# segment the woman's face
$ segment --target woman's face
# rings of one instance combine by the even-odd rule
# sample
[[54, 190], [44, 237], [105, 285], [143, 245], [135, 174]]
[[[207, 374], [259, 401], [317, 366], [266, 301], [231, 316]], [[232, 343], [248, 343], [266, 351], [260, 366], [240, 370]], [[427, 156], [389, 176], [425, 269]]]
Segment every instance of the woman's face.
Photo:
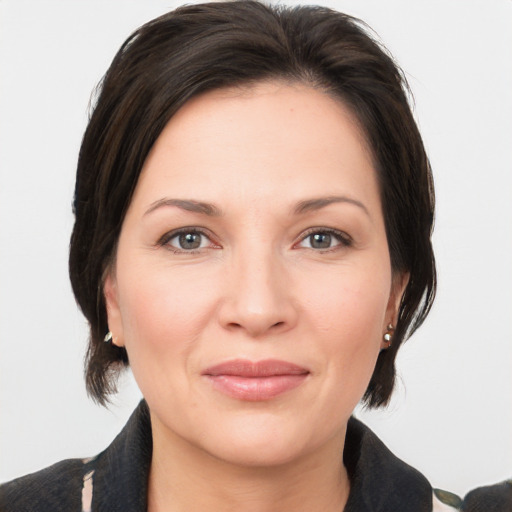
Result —
[[218, 90], [190, 100], [168, 123], [148, 156], [121, 231], [115, 265], [105, 284], [109, 323], [118, 345], [126, 346], [132, 370], [151, 411], [154, 436], [237, 464], [264, 465], [284, 463], [332, 444], [342, 445], [348, 417], [368, 386], [388, 323], [394, 320], [403, 287], [400, 278], [393, 278], [375, 170], [364, 139], [354, 117], [340, 102], [306, 86], [265, 83], [243, 90]]

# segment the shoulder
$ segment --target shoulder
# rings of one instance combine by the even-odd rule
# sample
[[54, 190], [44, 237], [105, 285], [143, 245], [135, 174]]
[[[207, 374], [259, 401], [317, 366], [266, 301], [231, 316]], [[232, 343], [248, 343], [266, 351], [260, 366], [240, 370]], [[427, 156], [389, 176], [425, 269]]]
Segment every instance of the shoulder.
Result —
[[34, 473], [15, 479], [0, 486], [0, 511], [5, 512], [40, 512], [60, 510], [74, 511], [73, 510], [81, 511], [81, 491], [88, 461], [80, 459], [69, 459], [57, 463], [49, 467]]
[[362, 510], [404, 512], [472, 512], [512, 512], [512, 480], [489, 486], [480, 487], [470, 492], [462, 499], [453, 493], [433, 488], [425, 476], [394, 455], [370, 429], [355, 418], [351, 418], [348, 425], [344, 456], [344, 462], [351, 480], [351, 491], [346, 509], [347, 512], [358, 512]]
[[497, 484], [479, 487], [473, 490], [466, 495], [463, 501], [462, 508], [462, 512], [478, 512], [482, 511], [489, 512], [508, 512], [512, 511], [512, 478]]
[[152, 448], [151, 429], [149, 411], [143, 400], [130, 418], [123, 430], [103, 452], [91, 459], [70, 459], [62, 461], [38, 472], [21, 477], [0, 486], [0, 512], [40, 512], [104, 510], [111, 512], [141, 512], [146, 510], [147, 496], [147, 479], [151, 460]]
[[456, 495], [446, 491], [435, 489], [433, 503], [434, 503], [433, 512], [453, 512], [457, 511], [464, 512], [508, 512], [512, 511], [512, 479], [492, 485], [479, 487], [471, 491], [462, 499]]

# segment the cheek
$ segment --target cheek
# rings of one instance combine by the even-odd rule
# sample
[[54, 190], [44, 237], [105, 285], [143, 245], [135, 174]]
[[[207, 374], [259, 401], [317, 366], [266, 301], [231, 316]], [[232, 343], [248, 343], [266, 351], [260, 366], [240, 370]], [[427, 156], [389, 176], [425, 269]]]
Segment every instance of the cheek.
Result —
[[213, 307], [213, 286], [204, 286], [204, 280], [196, 278], [192, 279], [189, 273], [170, 268], [161, 267], [157, 264], [140, 266], [140, 271], [129, 263], [124, 267], [131, 271], [119, 277], [119, 281], [127, 285], [120, 289], [120, 306], [123, 322], [125, 342], [129, 355], [138, 355], [143, 350], [146, 356], [156, 353], [158, 357], [171, 353], [185, 352], [192, 346], [207, 322]]
[[310, 293], [305, 311], [312, 334], [316, 333], [332, 379], [343, 380], [345, 385], [350, 381], [356, 388], [364, 390], [373, 371], [380, 348], [382, 333], [389, 298], [391, 275], [385, 270], [379, 273], [358, 273], [356, 268], [348, 272], [332, 273], [327, 281], [316, 280], [315, 293]]
[[124, 341], [133, 374], [145, 398], [152, 404], [158, 403], [164, 390], [181, 389], [182, 393], [167, 398], [170, 405], [175, 400], [184, 400], [190, 407], [194, 407], [194, 393], [189, 379], [191, 356], [200, 344], [200, 337], [213, 312], [213, 286], [204, 286], [204, 280], [191, 279], [190, 273], [177, 271], [166, 266], [152, 265], [140, 265], [140, 272], [135, 265], [128, 264], [124, 267], [130, 271], [119, 277], [118, 281], [126, 285], [118, 291], [122, 299], [120, 306], [123, 321]]
[[315, 280], [314, 291], [309, 293], [308, 304], [307, 308], [313, 316], [319, 330], [326, 332], [342, 331], [347, 339], [375, 341], [373, 339], [376, 333], [380, 334], [385, 318], [389, 298], [391, 277], [384, 273], [380, 276], [376, 274], [362, 273], [358, 275], [355, 270], [346, 272], [332, 273], [322, 284], [321, 280]]

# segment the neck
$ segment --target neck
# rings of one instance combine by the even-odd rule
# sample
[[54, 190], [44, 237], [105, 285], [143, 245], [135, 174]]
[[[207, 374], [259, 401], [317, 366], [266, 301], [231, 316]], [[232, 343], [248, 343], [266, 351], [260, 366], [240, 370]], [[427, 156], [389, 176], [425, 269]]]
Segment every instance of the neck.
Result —
[[262, 467], [234, 464], [219, 459], [196, 447], [191, 446], [184, 440], [160, 435], [153, 428], [153, 454], [148, 485], [148, 512], [178, 512], [194, 510], [222, 512], [243, 510], [247, 512], [282, 512], [300, 510], [339, 512], [343, 510], [349, 494], [349, 479], [342, 460], [345, 432], [334, 438], [327, 445], [288, 463]]

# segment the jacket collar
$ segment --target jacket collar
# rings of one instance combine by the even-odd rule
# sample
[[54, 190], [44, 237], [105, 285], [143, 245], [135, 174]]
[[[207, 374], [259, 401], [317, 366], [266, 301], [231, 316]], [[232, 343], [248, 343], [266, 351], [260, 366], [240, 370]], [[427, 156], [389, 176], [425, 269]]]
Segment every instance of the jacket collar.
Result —
[[416, 470], [392, 454], [389, 450], [371, 430], [358, 420], [352, 417], [348, 423], [344, 454], [344, 461], [351, 483], [351, 489], [345, 512], [385, 512], [389, 511], [398, 512], [432, 512], [432, 488], [426, 478]]
[[[345, 512], [411, 512], [430, 512], [432, 508], [432, 488], [423, 475], [393, 455], [369, 428], [355, 418], [350, 418], [348, 425], [343, 459], [351, 482], [351, 489]], [[134, 412], [123, 430], [108, 448], [88, 464], [94, 469], [94, 488], [92, 509], [100, 511], [146, 512], [147, 503], [147, 484], [151, 461], [152, 447], [151, 422], [147, 403], [143, 400]]]
[[108, 448], [89, 463], [94, 468], [92, 509], [101, 512], [147, 512], [147, 486], [152, 454], [152, 436], [149, 409], [146, 403], [143, 399], [132, 414], [125, 427]]

